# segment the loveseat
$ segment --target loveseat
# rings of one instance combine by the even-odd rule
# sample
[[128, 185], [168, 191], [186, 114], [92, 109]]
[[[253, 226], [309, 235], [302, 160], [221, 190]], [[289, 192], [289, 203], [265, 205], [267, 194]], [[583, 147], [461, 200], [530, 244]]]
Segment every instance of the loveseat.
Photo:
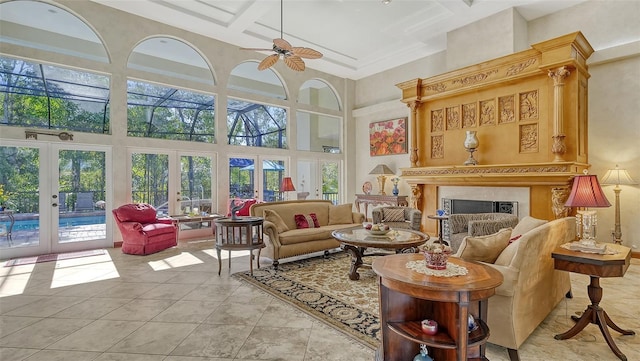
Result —
[[325, 200], [294, 200], [290, 201], [257, 203], [251, 206], [250, 215], [264, 218], [263, 232], [265, 236], [266, 249], [264, 251], [265, 256], [272, 259], [274, 267], [277, 268], [280, 259], [323, 251], [327, 252], [332, 249], [340, 247], [340, 243], [332, 237], [332, 231], [339, 229], [361, 226], [365, 219], [364, 214], [352, 211], [352, 204], [333, 205], [331, 201]]
[[389, 206], [387, 207], [377, 207], [372, 210], [372, 220], [374, 224], [383, 223], [394, 229], [410, 229], [420, 231], [422, 212], [419, 210], [414, 208], [398, 206]]
[[127, 254], [144, 255], [154, 253], [177, 245], [177, 228], [170, 218], [162, 218], [158, 219], [156, 209], [151, 205], [144, 203], [136, 203], [134, 204], [126, 204], [112, 210], [115, 221], [122, 235], [123, 240], [122, 247], [122, 252]]
[[453, 252], [457, 251], [463, 239], [467, 236], [481, 236], [495, 233], [504, 228], [515, 227], [519, 220], [516, 215], [505, 213], [478, 213], [474, 214], [451, 214], [447, 220], [449, 229], [448, 235], [445, 234], [444, 239], [448, 241], [451, 247]]
[[455, 255], [464, 259], [482, 262], [500, 271], [504, 278], [503, 284], [496, 289], [496, 293], [488, 300], [488, 325], [491, 333], [488, 342], [507, 348], [512, 361], [519, 360], [517, 350], [529, 336], [570, 291], [571, 286], [568, 272], [555, 270], [551, 253], [557, 247], [565, 243], [575, 241], [575, 217], [568, 217], [548, 222], [525, 216], [513, 229], [508, 228], [491, 235], [476, 237], [466, 237]]

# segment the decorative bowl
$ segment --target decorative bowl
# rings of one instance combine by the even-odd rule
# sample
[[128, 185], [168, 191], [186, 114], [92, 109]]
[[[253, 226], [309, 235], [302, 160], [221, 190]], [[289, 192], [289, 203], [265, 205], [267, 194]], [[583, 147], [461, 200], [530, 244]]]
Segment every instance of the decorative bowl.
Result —
[[421, 321], [421, 325], [422, 331], [426, 334], [430, 335], [434, 335], [437, 333], [438, 329], [438, 325], [436, 321], [428, 319], [426, 319]]
[[374, 230], [365, 229], [366, 232], [372, 235], [385, 235], [391, 231], [391, 229], [383, 230], [374, 231]]
[[427, 268], [438, 270], [442, 270], [446, 269], [448, 259], [451, 254], [451, 250], [444, 250], [440, 249], [430, 250], [423, 249], [422, 252], [425, 258]]

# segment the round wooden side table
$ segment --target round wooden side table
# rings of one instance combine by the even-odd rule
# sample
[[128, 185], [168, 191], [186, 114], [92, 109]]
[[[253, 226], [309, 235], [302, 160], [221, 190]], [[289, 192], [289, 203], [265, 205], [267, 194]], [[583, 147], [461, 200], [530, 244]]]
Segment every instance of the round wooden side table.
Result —
[[222, 263], [221, 256], [221, 250], [229, 250], [229, 270], [231, 267], [231, 251], [236, 250], [250, 250], [250, 272], [253, 276], [253, 261], [254, 255], [253, 250], [258, 249], [258, 254], [256, 260], [257, 268], [260, 268], [259, 260], [261, 249], [266, 246], [263, 241], [263, 217], [238, 217], [235, 219], [225, 217], [223, 218], [218, 218], [214, 221], [216, 226], [216, 249], [219, 267], [218, 274], [220, 276]]

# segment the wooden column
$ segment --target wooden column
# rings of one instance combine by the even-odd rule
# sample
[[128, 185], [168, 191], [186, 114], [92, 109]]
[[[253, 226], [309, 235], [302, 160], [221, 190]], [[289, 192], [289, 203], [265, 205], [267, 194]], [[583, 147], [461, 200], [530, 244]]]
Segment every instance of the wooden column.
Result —
[[553, 104], [554, 128], [553, 130], [554, 134], [552, 137], [554, 141], [552, 147], [552, 152], [555, 156], [554, 161], [558, 162], [560, 161], [564, 161], [564, 155], [566, 151], [566, 146], [564, 141], [565, 137], [564, 124], [564, 81], [571, 73], [565, 65], [554, 70], [549, 70], [548, 75], [554, 80], [554, 100]]

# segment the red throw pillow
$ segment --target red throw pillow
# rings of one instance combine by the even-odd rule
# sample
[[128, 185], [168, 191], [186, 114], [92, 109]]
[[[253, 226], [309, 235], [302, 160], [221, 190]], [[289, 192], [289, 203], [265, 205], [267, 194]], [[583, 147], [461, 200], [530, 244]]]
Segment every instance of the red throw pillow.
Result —
[[250, 206], [256, 203], [258, 201], [255, 199], [249, 199], [244, 201], [245, 202], [243, 208], [242, 208], [236, 212], [236, 215], [239, 216], [249, 216], [250, 210]]
[[522, 235], [519, 235], [515, 236], [511, 238], [510, 237], [509, 244], [510, 244], [516, 241], [520, 238], [522, 237]]
[[307, 215], [301, 214], [296, 214], [294, 217], [296, 223], [296, 227], [297, 229], [308, 228], [316, 228], [320, 227], [317, 217], [315, 213], [311, 213]]

